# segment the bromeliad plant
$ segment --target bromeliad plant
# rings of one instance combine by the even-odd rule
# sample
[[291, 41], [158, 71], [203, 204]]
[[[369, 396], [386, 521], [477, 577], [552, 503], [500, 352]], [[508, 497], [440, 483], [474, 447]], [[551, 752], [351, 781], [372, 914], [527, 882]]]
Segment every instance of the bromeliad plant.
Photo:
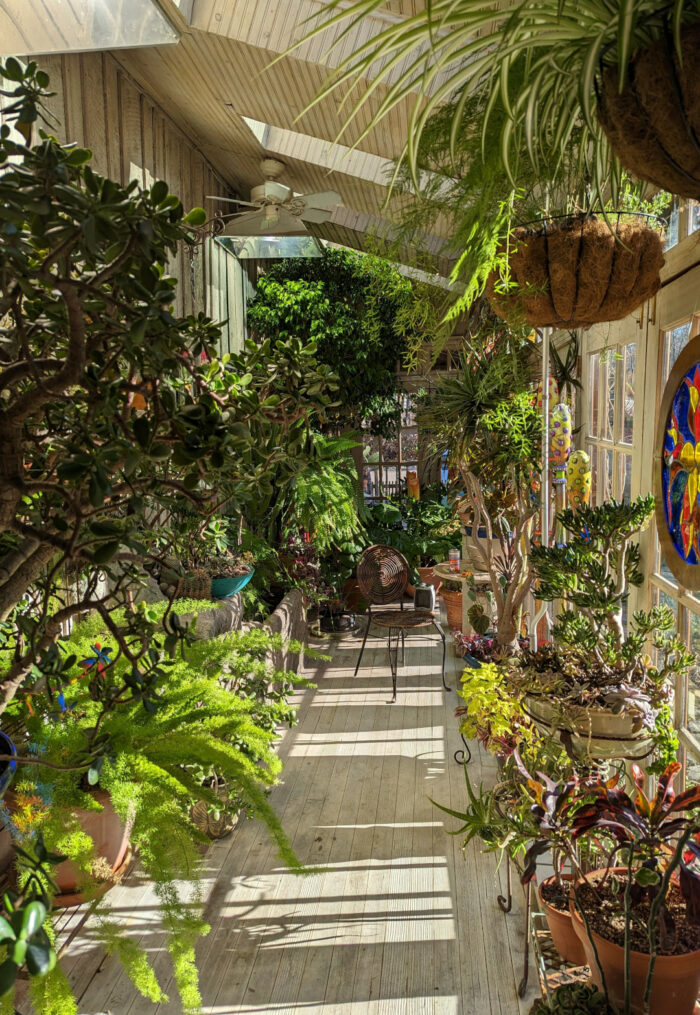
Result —
[[[631, 768], [636, 791], [631, 795], [619, 787], [619, 776], [604, 782], [554, 782], [541, 776], [535, 780], [522, 765], [522, 770], [532, 802], [532, 814], [540, 832], [528, 850], [524, 881], [533, 878], [537, 857], [548, 850], [555, 837], [579, 876], [574, 886], [575, 902], [592, 945], [603, 987], [610, 976], [609, 999], [629, 1012], [633, 1002], [648, 1011], [657, 955], [680, 955], [697, 950], [697, 932], [692, 928], [700, 926], [700, 877], [687, 867], [686, 856], [695, 852], [700, 825], [700, 787], [694, 786], [677, 795], [672, 784], [681, 766], [673, 762], [659, 778], [655, 795], [651, 799], [645, 792], [646, 774], [636, 765]], [[612, 958], [603, 961], [594, 934], [621, 944], [624, 952], [623, 990], [618, 994], [612, 974]], [[579, 865], [577, 849], [591, 841], [604, 860], [599, 870], [587, 875]], [[633, 948], [649, 955], [648, 967], [635, 975], [630, 961]], [[686, 876], [677, 884], [675, 878], [681, 864]], [[690, 974], [697, 980], [697, 969]]]

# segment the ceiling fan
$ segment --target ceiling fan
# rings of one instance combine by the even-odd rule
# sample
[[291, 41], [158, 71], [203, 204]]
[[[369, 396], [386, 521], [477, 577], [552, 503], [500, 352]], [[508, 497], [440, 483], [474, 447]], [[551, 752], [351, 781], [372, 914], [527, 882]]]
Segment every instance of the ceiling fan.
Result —
[[334, 207], [340, 203], [342, 197], [335, 191], [296, 195], [291, 188], [277, 181], [285, 168], [285, 163], [273, 158], [264, 158], [259, 165], [265, 178], [263, 183], [251, 189], [251, 201], [245, 201], [208, 195], [208, 199], [245, 206], [255, 210], [236, 212], [223, 217], [230, 220], [223, 231], [222, 236], [265, 236], [269, 234], [282, 235], [307, 234], [306, 223], [322, 223], [330, 219]]

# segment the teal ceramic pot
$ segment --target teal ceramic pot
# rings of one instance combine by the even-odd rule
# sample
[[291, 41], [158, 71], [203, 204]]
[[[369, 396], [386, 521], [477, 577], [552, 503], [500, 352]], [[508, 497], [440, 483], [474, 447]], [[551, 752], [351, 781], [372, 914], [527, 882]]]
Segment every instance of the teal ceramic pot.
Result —
[[252, 578], [254, 573], [254, 567], [248, 573], [236, 576], [214, 579], [211, 580], [211, 594], [212, 598], [219, 599], [227, 598], [242, 590], [248, 584]]

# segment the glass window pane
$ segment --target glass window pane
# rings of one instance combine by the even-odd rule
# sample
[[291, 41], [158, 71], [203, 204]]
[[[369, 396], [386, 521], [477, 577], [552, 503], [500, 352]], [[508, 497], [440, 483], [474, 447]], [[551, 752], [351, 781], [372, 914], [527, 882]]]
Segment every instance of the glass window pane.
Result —
[[617, 498], [628, 504], [631, 502], [632, 454], [630, 454], [618, 453], [618, 485]]
[[379, 497], [381, 493], [380, 489], [379, 474], [379, 469], [376, 467], [365, 467], [363, 473], [363, 492], [366, 498], [371, 499]]
[[679, 210], [676, 202], [674, 202], [674, 207], [668, 219], [668, 225], [665, 240], [664, 249], [668, 250], [677, 244], [679, 239]]
[[700, 616], [687, 609], [687, 639], [690, 650], [695, 654], [695, 662], [689, 670], [686, 690], [684, 714], [686, 718], [686, 726], [696, 737], [700, 736], [700, 668], [698, 664], [700, 660]]
[[418, 457], [418, 432], [417, 427], [412, 427], [401, 430], [401, 461], [416, 461]]
[[589, 359], [589, 396], [588, 413], [589, 435], [593, 437], [599, 437], [599, 414], [598, 410], [599, 400], [599, 353], [593, 353]]
[[636, 343], [631, 343], [624, 346], [622, 352], [622, 377], [623, 385], [621, 423], [622, 431], [620, 440], [624, 443], [633, 444], [634, 421], [635, 389]]
[[666, 332], [664, 338], [664, 365], [662, 381], [664, 385], [676, 360], [689, 340], [691, 327], [691, 321], [689, 320], [671, 330]]
[[691, 234], [700, 228], [700, 202], [689, 200], [688, 215], [688, 233]]
[[386, 497], [394, 497], [400, 492], [398, 471], [396, 466], [391, 466], [383, 468], [382, 494]]
[[399, 460], [399, 440], [398, 436], [390, 439], [383, 439], [382, 444], [382, 458], [384, 462], [394, 462]]
[[599, 448], [599, 455], [598, 500], [598, 503], [602, 503], [613, 498], [614, 494], [613, 487], [613, 449]]
[[0, 50], [4, 56], [16, 54], [31, 55], [171, 44], [178, 42], [179, 34], [154, 0], [124, 0], [119, 5], [112, 0], [6, 0], [0, 6]]
[[658, 547], [657, 554], [657, 561], [656, 572], [675, 586], [677, 585], [677, 581], [667, 564], [662, 551]]
[[416, 420], [415, 411], [412, 397], [408, 394], [403, 394], [401, 397], [401, 427], [409, 427], [414, 426]]
[[598, 503], [597, 498], [597, 485], [598, 463], [598, 448], [594, 445], [588, 445], [588, 452], [591, 465], [591, 496], [590, 503], [595, 506]]
[[617, 352], [612, 350], [607, 352], [604, 362], [604, 390], [603, 395], [604, 401], [601, 421], [603, 429], [602, 435], [603, 439], [612, 441], [614, 430], [617, 362]]

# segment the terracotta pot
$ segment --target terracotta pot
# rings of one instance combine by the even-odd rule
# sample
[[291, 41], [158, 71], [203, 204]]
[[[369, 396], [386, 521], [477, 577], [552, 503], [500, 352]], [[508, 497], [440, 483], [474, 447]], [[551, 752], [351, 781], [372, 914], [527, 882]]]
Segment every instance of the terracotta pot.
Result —
[[664, 262], [662, 241], [659, 233], [643, 224], [644, 220], [613, 222], [613, 227], [591, 215], [559, 220], [545, 220], [538, 228], [516, 227], [510, 237], [509, 267], [516, 286], [504, 293], [498, 291], [499, 276], [494, 271], [487, 282], [486, 292], [494, 312], [505, 318], [523, 318], [534, 327], [550, 326], [561, 329], [586, 328], [595, 323], [619, 320], [629, 315], [660, 288], [660, 272]]
[[345, 603], [348, 610], [355, 613], [365, 611], [361, 607], [364, 597], [361, 591], [356, 577], [352, 577], [347, 579], [343, 587], [342, 598]]
[[700, 131], [700, 84], [695, 65], [700, 39], [700, 24], [685, 24], [681, 31], [681, 61], [677, 55], [670, 31], [648, 48], [638, 52], [629, 62], [625, 86], [620, 94], [618, 66], [606, 67], [601, 76], [596, 114], [611, 146], [625, 168], [637, 176], [677, 195], [696, 199], [700, 197], [700, 152], [697, 141]]
[[527, 695], [524, 700], [525, 710], [544, 734], [548, 736], [555, 732], [563, 743], [569, 739], [572, 752], [577, 758], [616, 759], [645, 757], [653, 744], [649, 730], [643, 725], [640, 717], [617, 713], [601, 708], [589, 708], [568, 704], [564, 713], [557, 700], [550, 700], [543, 696]]
[[[542, 887], [556, 880], [555, 877], [549, 877], [538, 886], [538, 893], [545, 915], [554, 945], [563, 960], [577, 966], [585, 965], [587, 961], [583, 946], [574, 928], [570, 912], [563, 912], [551, 906], [542, 896]], [[560, 875], [562, 880], [570, 883], [573, 879], [573, 875], [569, 874]]]
[[462, 591], [451, 591], [442, 587], [440, 593], [446, 610], [448, 625], [451, 630], [457, 630], [462, 631], [462, 607], [463, 595]]
[[[649, 1015], [693, 1015], [700, 990], [700, 950], [676, 956], [657, 956], [654, 968]], [[624, 949], [592, 931], [592, 937], [605, 978], [608, 993], [622, 1010], [624, 1003]], [[630, 956], [631, 986], [631, 1007], [633, 1012], [642, 1014], [644, 1010], [643, 998], [650, 956], [633, 950]], [[602, 988], [601, 972], [582, 918], [576, 909], [572, 898], [571, 907], [573, 926], [583, 946], [593, 983]], [[622, 874], [627, 868], [618, 868]], [[594, 875], [604, 871], [593, 871]]]
[[[121, 819], [114, 809], [108, 792], [104, 790], [95, 790], [92, 794], [96, 800], [103, 808], [101, 812], [75, 809], [74, 813], [82, 829], [93, 838], [97, 858], [103, 859], [114, 874], [125, 862], [129, 849], [129, 831], [122, 823]], [[53, 875], [59, 889], [59, 895], [55, 900], [56, 906], [68, 906], [80, 904], [84, 898], [78, 887], [83, 880], [84, 876], [72, 861], [65, 861], [55, 868]], [[106, 880], [97, 887], [97, 895], [103, 894], [113, 882]]]

